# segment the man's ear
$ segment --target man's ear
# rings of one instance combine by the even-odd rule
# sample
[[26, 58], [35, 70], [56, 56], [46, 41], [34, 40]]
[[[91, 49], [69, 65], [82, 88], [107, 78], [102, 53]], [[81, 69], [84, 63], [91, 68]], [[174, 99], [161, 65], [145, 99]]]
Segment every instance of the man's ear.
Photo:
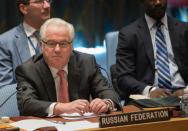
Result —
[[20, 12], [24, 15], [26, 15], [28, 11], [27, 12], [28, 5], [20, 4], [19, 7]]

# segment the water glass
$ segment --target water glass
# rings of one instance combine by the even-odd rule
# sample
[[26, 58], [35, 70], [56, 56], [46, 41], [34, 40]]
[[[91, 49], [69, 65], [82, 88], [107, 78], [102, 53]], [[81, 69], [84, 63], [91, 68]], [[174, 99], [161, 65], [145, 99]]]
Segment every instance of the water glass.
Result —
[[185, 117], [188, 117], [188, 94], [184, 94], [181, 99], [181, 101], [180, 106], [182, 111], [182, 115]]

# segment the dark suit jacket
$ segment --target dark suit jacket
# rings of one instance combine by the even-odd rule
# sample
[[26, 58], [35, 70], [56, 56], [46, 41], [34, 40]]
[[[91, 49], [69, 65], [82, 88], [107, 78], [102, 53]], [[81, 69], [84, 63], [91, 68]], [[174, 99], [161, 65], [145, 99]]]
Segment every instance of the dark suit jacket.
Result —
[[[42, 55], [38, 57], [32, 57], [29, 61], [22, 65], [16, 68], [17, 90], [18, 90], [17, 97], [19, 110], [21, 115], [30, 115], [45, 116], [47, 115], [46, 110], [52, 102], [57, 102], [56, 96], [55, 83], [49, 68], [45, 62]], [[78, 99], [85, 99], [90, 100], [90, 94], [94, 98], [102, 98], [102, 99], [106, 98], [111, 100], [118, 105], [119, 101], [117, 96], [112, 88], [109, 88], [108, 82], [102, 75], [99, 68], [96, 66], [96, 62], [94, 56], [74, 51], [73, 51], [68, 64], [68, 80], [70, 101]]]
[[[117, 66], [118, 78], [118, 86], [120, 90], [124, 93], [125, 100], [131, 94], [141, 94], [144, 89], [147, 85], [153, 85], [154, 81], [154, 75], [155, 71], [154, 66], [154, 55], [151, 37], [145, 18], [144, 18], [139, 19], [133, 23], [126, 27], [125, 27], [120, 31], [116, 57], [117, 57], [117, 62], [116, 60]], [[187, 85], [188, 83], [188, 24], [178, 21], [172, 18], [168, 17], [168, 24], [173, 53], [174, 53], [175, 61], [179, 69], [179, 71], [184, 80]]]

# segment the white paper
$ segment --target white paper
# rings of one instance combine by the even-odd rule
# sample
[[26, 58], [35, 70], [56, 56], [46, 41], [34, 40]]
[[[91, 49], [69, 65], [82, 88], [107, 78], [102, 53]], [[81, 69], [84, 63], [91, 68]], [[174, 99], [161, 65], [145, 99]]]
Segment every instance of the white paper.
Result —
[[9, 124], [16, 127], [18, 127], [25, 130], [32, 131], [38, 128], [52, 126], [56, 126], [57, 124], [51, 122], [43, 119], [25, 119], [27, 120], [22, 120]]
[[67, 122], [64, 127], [63, 129], [65, 129], [62, 131], [66, 130], [64, 131], [72, 131], [79, 130], [88, 129], [95, 128], [99, 128], [99, 123], [98, 122], [94, 123], [86, 121], [78, 121], [76, 122]]
[[37, 119], [26, 119], [28, 120], [23, 120], [12, 123], [10, 125], [21, 128], [22, 129], [29, 131], [32, 131], [38, 128], [52, 126], [56, 127], [58, 131], [68, 131], [79, 130], [84, 129], [97, 128], [99, 127], [99, 123], [94, 123], [86, 121], [69, 122], [67, 122], [64, 124], [56, 124], [59, 122], [55, 123], [48, 120], [40, 119], [41, 120]]
[[63, 119], [70, 119], [68, 120], [72, 119], [70, 120], [75, 120], [87, 118], [97, 117], [97, 115], [93, 113], [85, 113], [82, 115], [81, 115], [78, 113], [72, 113], [70, 114], [64, 113], [58, 116], [65, 118]]
[[144, 95], [140, 95], [136, 94], [137, 95], [130, 95], [130, 98], [135, 100], [144, 99], [150, 99], [150, 98]]

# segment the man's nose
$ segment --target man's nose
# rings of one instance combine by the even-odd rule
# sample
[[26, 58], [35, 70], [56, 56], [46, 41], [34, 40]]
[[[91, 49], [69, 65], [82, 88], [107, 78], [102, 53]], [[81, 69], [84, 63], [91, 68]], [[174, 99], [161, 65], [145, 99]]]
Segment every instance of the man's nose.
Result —
[[161, 0], [156, 0], [156, 4], [160, 4], [161, 2]]
[[45, 0], [44, 0], [43, 7], [45, 8], [49, 8], [50, 6], [50, 2], [48, 2]]
[[55, 49], [56, 52], [59, 52], [60, 51], [60, 47], [59, 44], [56, 44]]

